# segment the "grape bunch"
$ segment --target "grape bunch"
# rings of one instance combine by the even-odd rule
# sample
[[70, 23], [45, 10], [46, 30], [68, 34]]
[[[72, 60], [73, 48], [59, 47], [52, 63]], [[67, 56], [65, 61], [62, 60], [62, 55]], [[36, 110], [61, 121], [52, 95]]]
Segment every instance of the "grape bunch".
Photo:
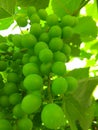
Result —
[[17, 25], [21, 28], [30, 25], [30, 29], [26, 33], [16, 34], [11, 34], [6, 37], [4, 42], [0, 43], [0, 53], [2, 54], [0, 57], [0, 130], [23, 130], [44, 129], [50, 129], [54, 130], [62, 128], [66, 125], [66, 116], [64, 112], [63, 103], [63, 98], [66, 94], [70, 93], [76, 89], [78, 85], [77, 80], [73, 77], [67, 75], [66, 63], [69, 61], [71, 53], [71, 47], [65, 43], [66, 39], [71, 39], [74, 33], [73, 28], [77, 23], [78, 21], [76, 17], [68, 15], [63, 16], [61, 19], [55, 14], [48, 15], [45, 9], [40, 9], [38, 10], [34, 7], [29, 7], [26, 14], [16, 14], [15, 18]]

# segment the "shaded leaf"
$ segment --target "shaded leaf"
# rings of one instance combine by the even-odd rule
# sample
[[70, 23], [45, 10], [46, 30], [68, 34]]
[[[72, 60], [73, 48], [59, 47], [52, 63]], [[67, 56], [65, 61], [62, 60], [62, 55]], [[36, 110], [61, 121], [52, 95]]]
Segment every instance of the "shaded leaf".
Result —
[[82, 59], [85, 58], [90, 59], [92, 55], [92, 54], [83, 50], [81, 50], [80, 56]]
[[9, 17], [13, 15], [15, 11], [16, 0], [0, 0], [0, 19]]

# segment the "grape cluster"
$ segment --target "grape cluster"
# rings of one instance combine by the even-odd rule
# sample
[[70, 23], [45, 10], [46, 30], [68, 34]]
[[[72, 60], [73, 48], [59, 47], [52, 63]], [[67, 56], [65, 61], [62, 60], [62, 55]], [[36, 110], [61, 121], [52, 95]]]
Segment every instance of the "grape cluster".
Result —
[[[56, 14], [52, 14], [48, 15], [45, 9], [40, 9], [38, 10], [34, 7], [29, 7], [26, 14], [17, 14], [15, 18], [17, 24], [20, 28], [25, 26], [30, 25], [30, 29], [26, 33], [18, 34], [10, 34], [6, 39], [6, 43], [0, 43], [0, 53], [2, 54], [0, 57], [0, 104], [0, 130], [30, 130], [34, 129], [38, 127], [35, 120], [39, 113], [40, 116], [38, 120], [39, 122], [39, 127], [45, 127], [48, 129], [58, 129], [66, 125], [66, 119], [65, 115], [64, 110], [61, 106], [63, 106], [62, 101], [64, 96], [68, 93], [72, 92], [77, 86], [77, 81], [74, 77], [66, 76], [67, 71], [66, 68], [66, 62], [68, 62], [71, 54], [71, 49], [69, 45], [65, 43], [65, 39], [70, 39], [74, 33], [73, 28], [77, 23], [78, 21], [76, 17], [68, 15], [66, 15], [60, 19], [58, 18]], [[62, 105], [59, 104], [60, 101]]]

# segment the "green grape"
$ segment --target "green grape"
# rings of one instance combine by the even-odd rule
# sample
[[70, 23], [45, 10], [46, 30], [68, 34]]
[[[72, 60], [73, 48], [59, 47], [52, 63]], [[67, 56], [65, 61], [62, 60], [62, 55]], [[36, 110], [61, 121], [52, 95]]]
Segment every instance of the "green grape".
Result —
[[47, 48], [43, 49], [42, 49], [39, 54], [39, 58], [41, 62], [42, 61], [44, 63], [51, 62], [53, 58], [53, 54], [51, 50]]
[[61, 107], [54, 103], [50, 103], [46, 105], [43, 109], [41, 115], [41, 119], [45, 126], [50, 129], [57, 129], [64, 125], [64, 119], [65, 121], [64, 116], [64, 114], [61, 108]]
[[96, 100], [94, 104], [94, 117], [98, 117], [98, 101]]
[[12, 130], [12, 127], [9, 121], [5, 119], [0, 119], [0, 130]]
[[32, 130], [33, 126], [33, 122], [28, 118], [26, 116], [25, 118], [19, 119], [17, 122], [17, 129], [20, 130]]
[[37, 13], [35, 13], [31, 15], [30, 20], [31, 23], [40, 23], [40, 18]]
[[42, 63], [40, 66], [40, 70], [43, 75], [47, 75], [51, 72], [51, 68], [52, 64], [50, 62], [48, 63]]
[[32, 23], [30, 29], [30, 33], [36, 36], [36, 37], [40, 37], [38, 36], [40, 35], [42, 31], [41, 26], [39, 23]]
[[4, 95], [0, 97], [0, 105], [3, 107], [8, 107], [9, 105], [9, 99], [7, 95]]
[[20, 14], [16, 16], [16, 19], [15, 19], [18, 25], [18, 26], [23, 27], [25, 27], [27, 24], [28, 23], [27, 20], [26, 16], [22, 14]]
[[58, 61], [65, 62], [67, 61], [67, 56], [63, 53], [59, 51], [58, 51], [54, 53], [54, 61]]
[[63, 43], [62, 39], [61, 39], [57, 37], [53, 38], [52, 38], [49, 43], [49, 48], [53, 51], [58, 51], [62, 49], [63, 47]]
[[39, 60], [37, 56], [32, 56], [29, 58], [29, 62], [32, 63], [39, 64]]
[[12, 35], [12, 41], [15, 46], [21, 48], [22, 47], [21, 43], [22, 35], [18, 34], [14, 34], [16, 35]]
[[49, 26], [57, 25], [58, 23], [58, 18], [56, 14], [51, 14], [47, 16], [46, 21]]
[[57, 25], [52, 26], [49, 30], [49, 35], [51, 38], [56, 37], [61, 37], [62, 33], [62, 32], [61, 28]]
[[38, 14], [40, 18], [40, 19], [45, 20], [46, 20], [47, 16], [48, 15], [46, 10], [44, 9], [40, 9], [38, 10]]
[[0, 42], [0, 50], [5, 51], [7, 51], [8, 47], [9, 47], [6, 43], [2, 42], [1, 44]]
[[41, 104], [41, 97], [38, 96], [34, 94], [29, 94], [25, 96], [22, 101], [21, 106], [23, 110], [25, 113], [30, 114], [35, 112], [40, 108]]
[[39, 74], [39, 69], [37, 65], [38, 64], [32, 63], [28, 63], [24, 65], [22, 71], [25, 77], [26, 76], [30, 74]]
[[10, 104], [15, 105], [21, 102], [22, 98], [22, 95], [18, 93], [14, 93], [9, 96], [9, 100]]
[[74, 90], [78, 87], [78, 83], [77, 79], [71, 76], [67, 76], [69, 77], [66, 77], [66, 80], [68, 84], [68, 90], [67, 88], [68, 92], [70, 92]]
[[15, 83], [11, 82], [7, 82], [6, 84], [5, 82], [5, 85], [3, 89], [4, 89], [4, 93], [8, 95], [10, 95], [10, 94], [18, 92], [18, 89]]
[[52, 72], [57, 75], [61, 75], [61, 76], [65, 74], [66, 72], [66, 67], [64, 62], [58, 61], [56, 63], [55, 61], [52, 67]]
[[53, 93], [56, 95], [60, 94], [64, 94], [67, 90], [68, 85], [66, 80], [64, 79], [66, 78], [61, 77], [57, 77], [59, 78], [54, 79], [52, 84], [52, 88], [51, 88]]
[[28, 48], [32, 48], [37, 42], [37, 40], [35, 36], [31, 34], [24, 34], [22, 37], [21, 43], [23, 47]]
[[30, 55], [28, 54], [24, 54], [22, 58], [22, 63], [25, 64], [29, 62]]
[[48, 45], [44, 42], [41, 41], [37, 43], [34, 48], [34, 53], [37, 55], [39, 55], [39, 53], [42, 49], [47, 48], [48, 48]]
[[71, 38], [73, 34], [73, 29], [69, 26], [65, 26], [62, 30], [62, 34], [64, 39]]
[[66, 16], [63, 16], [61, 20], [61, 24], [63, 27], [66, 26], [73, 26], [75, 22], [74, 16], [68, 15], [64, 15]]
[[26, 113], [22, 110], [20, 102], [19, 104], [16, 104], [13, 109], [12, 112], [13, 116], [16, 118], [21, 118], [26, 116]]
[[0, 62], [0, 71], [5, 71], [7, 68], [7, 62], [2, 60]]
[[71, 48], [68, 44], [64, 44], [63, 49], [62, 47], [62, 51], [65, 55], [70, 56], [71, 52]]
[[39, 41], [42, 41], [48, 43], [49, 41], [49, 34], [47, 32], [43, 32], [43, 34], [42, 32], [39, 38]]
[[31, 15], [37, 12], [35, 7], [33, 6], [29, 6], [27, 9], [27, 14], [30, 19]]
[[19, 78], [18, 74], [14, 72], [9, 72], [11, 73], [7, 73], [7, 80], [8, 82], [12, 82], [16, 83], [19, 82]]
[[32, 90], [38, 90], [42, 89], [43, 85], [43, 79], [41, 78], [42, 77], [36, 74], [31, 74], [27, 76], [26, 76], [23, 82], [25, 88], [30, 91], [30, 90], [34, 91]]

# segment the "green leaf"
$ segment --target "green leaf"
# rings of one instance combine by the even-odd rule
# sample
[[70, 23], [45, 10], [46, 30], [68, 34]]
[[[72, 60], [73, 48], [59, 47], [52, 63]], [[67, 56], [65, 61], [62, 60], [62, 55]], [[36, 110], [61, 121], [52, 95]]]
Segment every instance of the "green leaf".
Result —
[[79, 8], [82, 0], [52, 0], [52, 7], [55, 13], [60, 17], [62, 17], [67, 14], [73, 15], [76, 11], [77, 13], [77, 11]]
[[46, 8], [48, 6], [49, 2], [49, 0], [17, 0], [17, 5], [21, 7], [35, 6], [37, 9], [42, 8]]
[[84, 51], [86, 50], [81, 50], [80, 56], [82, 59], [85, 58], [90, 59], [92, 55], [91, 53]]
[[15, 11], [16, 0], [0, 0], [0, 19], [9, 17], [13, 15]]
[[74, 27], [74, 32], [80, 34], [80, 36], [83, 42], [84, 41], [89, 41], [94, 39], [95, 37], [96, 39], [97, 33], [97, 28], [96, 23], [92, 18], [88, 16], [83, 16], [85, 17], [80, 17], [79, 20], [78, 24]]
[[3, 30], [8, 28], [14, 21], [12, 17], [8, 17], [10, 18], [0, 19], [0, 30]]
[[0, 43], [8, 41], [6, 39], [6, 37], [3, 37], [1, 34], [0, 36]]
[[67, 73], [69, 74], [66, 75], [71, 76], [72, 76], [79, 80], [79, 79], [83, 79], [89, 77], [89, 67], [85, 68], [81, 68], [75, 69]]

